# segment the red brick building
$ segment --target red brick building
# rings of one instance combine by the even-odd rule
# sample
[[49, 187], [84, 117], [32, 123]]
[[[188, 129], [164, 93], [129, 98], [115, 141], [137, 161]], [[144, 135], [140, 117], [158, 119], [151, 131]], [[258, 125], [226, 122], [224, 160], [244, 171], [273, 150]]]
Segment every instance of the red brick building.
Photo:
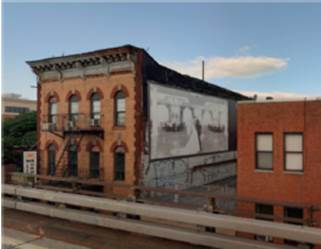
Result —
[[[175, 176], [181, 174], [183, 183], [187, 176], [192, 183], [191, 175], [179, 170], [187, 168], [186, 162], [162, 166], [160, 163], [168, 154], [168, 158], [190, 156], [183, 153], [189, 150], [196, 156], [203, 156], [198, 161], [205, 161], [204, 157], [211, 157], [206, 161], [225, 160], [224, 156], [213, 159], [213, 153], [235, 151], [235, 136], [236, 128], [235, 119], [236, 101], [246, 99], [242, 95], [189, 76], [182, 75], [157, 63], [145, 50], [128, 45], [120, 47], [100, 50], [84, 53], [27, 62], [38, 77], [38, 134], [39, 174], [55, 177], [73, 177], [97, 181], [108, 190], [105, 183], [131, 186], [146, 179], [153, 184], [171, 184], [177, 181], [173, 178], [170, 183], [166, 175]], [[150, 102], [159, 98], [155, 104], [157, 109], [162, 104], [163, 116], [169, 120], [162, 120], [156, 115], [157, 122], [149, 117], [156, 112], [150, 109]], [[155, 167], [161, 168], [161, 173], [156, 172], [157, 168], [149, 171], [152, 160], [150, 150], [153, 145], [162, 149], [152, 149], [158, 161]], [[211, 136], [220, 138], [214, 144], [207, 140]], [[202, 119], [196, 116], [205, 116], [206, 126], [202, 126]], [[190, 142], [193, 138], [202, 140], [200, 144]], [[182, 137], [182, 145], [177, 144], [178, 140], [173, 137]], [[151, 99], [151, 87], [157, 94]], [[216, 107], [223, 108], [219, 113], [214, 113]], [[180, 95], [176, 98], [168, 87]], [[202, 104], [200, 96], [204, 96], [207, 102]], [[120, 189], [114, 187], [113, 192], [124, 192]], [[193, 134], [184, 139], [188, 131]], [[173, 173], [165, 170], [178, 169]], [[159, 132], [166, 135], [156, 137]], [[155, 144], [155, 139], [162, 140]], [[210, 135], [202, 135], [206, 131]], [[188, 101], [194, 101], [190, 106]], [[149, 177], [150, 173], [156, 175]], [[206, 145], [201, 148], [202, 143]]]
[[321, 226], [321, 213], [318, 209], [321, 205], [321, 100], [287, 101], [267, 101], [262, 102], [250, 101], [239, 102], [237, 112], [238, 151], [237, 170], [237, 195], [239, 199], [248, 199], [254, 201], [250, 203], [239, 203], [239, 210], [253, 217], [288, 222], [299, 224], [303, 223], [314, 226]]

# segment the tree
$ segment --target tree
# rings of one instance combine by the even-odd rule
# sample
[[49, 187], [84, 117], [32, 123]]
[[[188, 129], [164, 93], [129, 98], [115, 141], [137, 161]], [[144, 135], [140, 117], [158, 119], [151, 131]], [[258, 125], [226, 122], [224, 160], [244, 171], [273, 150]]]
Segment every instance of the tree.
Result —
[[20, 167], [22, 167], [23, 151], [28, 150], [36, 146], [37, 139], [36, 136], [37, 123], [36, 112], [28, 112], [30, 113], [25, 113], [18, 116], [15, 119], [5, 120], [2, 123], [2, 139], [3, 144], [2, 157], [3, 163], [12, 163], [16, 164]]

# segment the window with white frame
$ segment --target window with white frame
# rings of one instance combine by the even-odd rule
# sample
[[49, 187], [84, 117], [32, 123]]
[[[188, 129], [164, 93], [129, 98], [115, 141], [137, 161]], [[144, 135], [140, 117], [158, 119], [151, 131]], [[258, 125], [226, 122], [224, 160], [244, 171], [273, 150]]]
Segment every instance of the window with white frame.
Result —
[[124, 126], [125, 124], [125, 111], [126, 113], [125, 104], [125, 93], [124, 95], [123, 91], [118, 91], [115, 96], [115, 125], [118, 126]]
[[101, 107], [100, 100], [100, 95], [97, 93], [93, 93], [90, 100], [91, 100], [91, 118], [95, 120], [99, 124]]
[[285, 153], [284, 157], [285, 163], [285, 170], [290, 171], [303, 171], [303, 137], [302, 133], [287, 133], [289, 134], [285, 134]]
[[272, 170], [273, 168], [273, 138], [272, 133], [257, 133], [256, 136], [256, 168], [259, 169], [268, 170]]

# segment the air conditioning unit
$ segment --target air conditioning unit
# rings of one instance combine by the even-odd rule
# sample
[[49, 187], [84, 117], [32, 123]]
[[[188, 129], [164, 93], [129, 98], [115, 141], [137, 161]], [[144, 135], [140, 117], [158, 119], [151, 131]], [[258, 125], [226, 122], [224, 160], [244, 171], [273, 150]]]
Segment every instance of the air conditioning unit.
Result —
[[90, 119], [90, 126], [95, 127], [100, 126], [100, 119]]
[[45, 131], [49, 131], [49, 127], [50, 123], [43, 123], [42, 126], [42, 130]]
[[49, 123], [49, 130], [52, 131], [56, 130], [56, 123]]
[[42, 126], [42, 130], [45, 131], [51, 131], [56, 130], [56, 124], [54, 123], [43, 123]]
[[75, 127], [75, 121], [73, 120], [69, 120], [68, 123], [68, 128], [71, 129]]

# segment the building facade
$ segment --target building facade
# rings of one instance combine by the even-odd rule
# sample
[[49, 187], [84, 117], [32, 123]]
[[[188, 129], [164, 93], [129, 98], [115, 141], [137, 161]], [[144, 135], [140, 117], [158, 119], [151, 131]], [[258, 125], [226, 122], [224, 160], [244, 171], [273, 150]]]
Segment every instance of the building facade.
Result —
[[[237, 198], [251, 200], [251, 202], [239, 204], [239, 210], [245, 214], [260, 219], [272, 220], [297, 224], [305, 224], [313, 226], [321, 226], [321, 141], [321, 99], [317, 100], [291, 101], [280, 102], [274, 101], [253, 102], [249, 101], [240, 102], [238, 106], [238, 116], [237, 120], [238, 132], [237, 187]], [[292, 241], [284, 241], [289, 244], [298, 244]]]
[[21, 98], [21, 95], [15, 94], [4, 94], [2, 97], [2, 119], [6, 120], [7, 119], [12, 119], [23, 113], [34, 111], [36, 111], [37, 107], [37, 102], [36, 100], [32, 100]]
[[[184, 188], [193, 180], [189, 174], [196, 166], [223, 162], [228, 163], [235, 160], [235, 117], [236, 101], [246, 98], [239, 94], [188, 76], [182, 75], [157, 63], [145, 50], [128, 45], [125, 46], [72, 55], [27, 62], [38, 77], [38, 124], [39, 173], [45, 175], [96, 179], [103, 182], [129, 185], [144, 184], [148, 186], [167, 186], [181, 181]], [[214, 173], [221, 177], [230, 175], [235, 168], [227, 166], [223, 169]]]

